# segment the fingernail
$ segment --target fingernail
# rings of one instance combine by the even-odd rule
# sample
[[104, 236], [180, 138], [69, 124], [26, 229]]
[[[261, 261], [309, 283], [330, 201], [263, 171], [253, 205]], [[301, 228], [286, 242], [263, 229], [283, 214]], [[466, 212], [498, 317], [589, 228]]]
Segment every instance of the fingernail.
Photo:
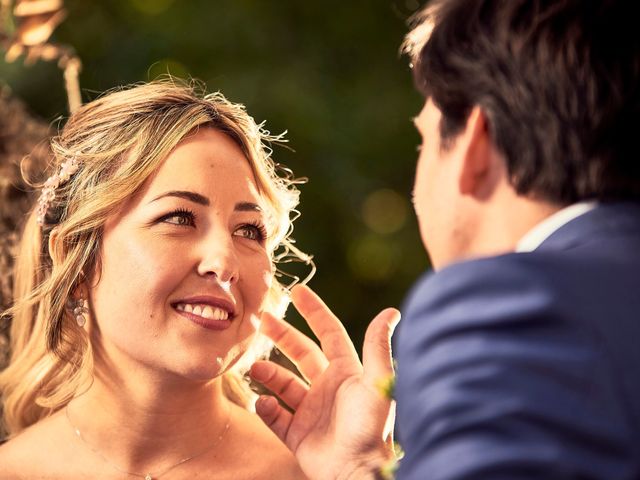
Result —
[[302, 295], [308, 294], [309, 289], [310, 288], [305, 285], [303, 285], [299, 284], [294, 286], [291, 290], [291, 297], [294, 302], [300, 299], [298, 298]]
[[250, 374], [253, 379], [259, 382], [265, 382], [268, 378], [268, 373], [267, 369], [264, 365], [260, 364], [253, 364], [250, 370]]
[[395, 330], [401, 319], [401, 314], [398, 310], [397, 314], [392, 321], [390, 325], [390, 332], [392, 335]]
[[267, 415], [273, 412], [276, 402], [274, 398], [269, 396], [260, 396], [256, 402], [256, 412], [263, 415]]

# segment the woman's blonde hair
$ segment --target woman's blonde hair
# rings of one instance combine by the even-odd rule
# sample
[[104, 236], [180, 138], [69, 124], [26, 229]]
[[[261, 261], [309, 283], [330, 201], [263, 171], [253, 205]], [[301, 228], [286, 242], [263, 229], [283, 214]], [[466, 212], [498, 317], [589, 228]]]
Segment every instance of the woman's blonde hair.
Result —
[[[229, 102], [219, 93], [205, 95], [198, 86], [165, 79], [113, 91], [84, 106], [71, 116], [60, 135], [52, 140], [52, 171], [58, 172], [62, 163], [74, 158], [80, 168], [69, 180], [56, 189], [43, 226], [38, 225], [36, 208], [32, 210], [26, 222], [15, 267], [14, 304], [4, 315], [12, 318], [11, 337], [12, 354], [10, 364], [0, 375], [5, 429], [14, 434], [63, 407], [92, 380], [92, 350], [85, 331], [78, 326], [65, 304], [76, 288], [92, 273], [99, 272], [101, 241], [104, 222], [154, 174], [172, 149], [189, 134], [202, 127], [212, 127], [226, 134], [237, 143], [250, 163], [259, 190], [270, 207], [271, 234], [267, 246], [274, 260], [276, 248], [297, 252], [288, 239], [299, 194], [289, 174], [281, 172], [270, 158], [271, 149], [264, 143], [281, 139], [270, 135], [247, 114], [243, 106]], [[222, 379], [227, 397], [241, 404], [246, 401], [238, 373], [226, 373]], [[276, 309], [283, 304], [283, 287], [275, 280], [268, 296], [266, 308]]]

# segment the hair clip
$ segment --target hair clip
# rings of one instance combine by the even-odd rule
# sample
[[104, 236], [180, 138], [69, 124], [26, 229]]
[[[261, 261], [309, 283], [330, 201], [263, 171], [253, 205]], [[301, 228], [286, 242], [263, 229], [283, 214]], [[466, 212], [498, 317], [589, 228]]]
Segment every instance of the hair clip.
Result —
[[38, 224], [42, 227], [45, 223], [45, 217], [51, 203], [55, 197], [55, 189], [67, 181], [78, 169], [78, 165], [75, 156], [70, 159], [62, 163], [60, 169], [59, 173], [53, 175], [47, 179], [43, 186], [38, 202], [36, 219]]

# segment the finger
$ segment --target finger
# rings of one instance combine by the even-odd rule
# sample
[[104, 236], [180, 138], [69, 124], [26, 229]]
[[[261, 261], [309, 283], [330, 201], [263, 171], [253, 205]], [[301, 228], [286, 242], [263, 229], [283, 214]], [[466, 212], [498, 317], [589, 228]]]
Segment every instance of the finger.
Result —
[[381, 382], [391, 378], [393, 374], [393, 363], [391, 351], [391, 336], [395, 327], [400, 319], [400, 312], [393, 308], [388, 308], [379, 313], [370, 324], [366, 331], [363, 348], [363, 364], [365, 381], [370, 385], [377, 385]]
[[321, 342], [322, 350], [329, 361], [345, 356], [359, 362], [357, 353], [344, 327], [340, 321], [331, 311], [318, 295], [313, 292], [309, 287], [302, 285], [298, 285], [292, 289], [291, 297], [294, 305], [307, 322], [311, 329]]
[[256, 402], [256, 412], [262, 420], [280, 439], [284, 443], [288, 446], [286, 440], [288, 431], [292, 421], [293, 415], [280, 406], [275, 398], [268, 396], [261, 396]]
[[296, 374], [285, 368], [272, 362], [266, 361], [257, 361], [252, 366], [250, 370], [251, 377], [263, 385], [275, 394], [292, 409], [296, 410], [308, 391], [308, 387]]
[[277, 346], [296, 366], [301, 373], [308, 381], [312, 382], [327, 369], [329, 362], [320, 348], [316, 343], [294, 327], [283, 320], [277, 318], [265, 311], [262, 316], [261, 332], [273, 340]]

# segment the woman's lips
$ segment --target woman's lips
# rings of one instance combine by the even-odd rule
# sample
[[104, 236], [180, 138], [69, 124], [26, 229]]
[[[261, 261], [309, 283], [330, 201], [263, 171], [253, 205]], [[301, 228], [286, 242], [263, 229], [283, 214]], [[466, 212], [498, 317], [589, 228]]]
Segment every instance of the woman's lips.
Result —
[[179, 314], [200, 326], [212, 330], [223, 330], [229, 327], [235, 315], [234, 307], [232, 303], [224, 299], [208, 296], [195, 296], [175, 302], [171, 305]]
[[231, 318], [222, 319], [206, 318], [200, 315], [195, 314], [184, 310], [179, 310], [178, 308], [174, 307], [177, 313], [186, 318], [192, 322], [204, 328], [211, 330], [223, 330], [228, 329], [232, 322]]

